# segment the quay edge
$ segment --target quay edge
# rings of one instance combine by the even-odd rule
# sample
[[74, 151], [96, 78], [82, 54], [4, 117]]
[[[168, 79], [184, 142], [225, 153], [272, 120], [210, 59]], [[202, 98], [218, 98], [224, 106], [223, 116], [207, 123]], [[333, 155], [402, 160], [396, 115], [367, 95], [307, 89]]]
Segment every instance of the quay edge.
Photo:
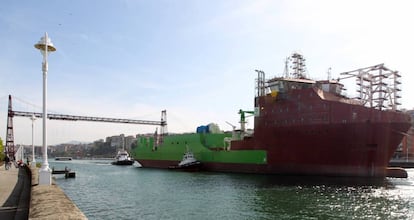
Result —
[[54, 183], [51, 185], [38, 185], [38, 168], [32, 168], [32, 178], [31, 199], [30, 204], [29, 219], [71, 219], [86, 220], [87, 218], [83, 213], [64, 192], [61, 188]]

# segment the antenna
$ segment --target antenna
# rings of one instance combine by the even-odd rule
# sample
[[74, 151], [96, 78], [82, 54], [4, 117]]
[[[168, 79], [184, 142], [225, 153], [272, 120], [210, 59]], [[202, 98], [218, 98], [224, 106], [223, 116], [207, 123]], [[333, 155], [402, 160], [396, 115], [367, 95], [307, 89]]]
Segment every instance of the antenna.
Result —
[[329, 67], [327, 71], [327, 74], [328, 78], [326, 79], [331, 80], [331, 67]]

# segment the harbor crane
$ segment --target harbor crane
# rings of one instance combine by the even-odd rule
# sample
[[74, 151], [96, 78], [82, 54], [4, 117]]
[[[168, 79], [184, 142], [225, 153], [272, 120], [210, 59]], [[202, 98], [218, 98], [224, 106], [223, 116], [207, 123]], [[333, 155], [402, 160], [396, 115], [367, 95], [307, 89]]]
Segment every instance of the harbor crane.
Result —
[[241, 109], [240, 109], [238, 113], [240, 114], [240, 118], [241, 130], [243, 132], [245, 132], [245, 124], [247, 123], [246, 121], [246, 115], [244, 114], [252, 114], [248, 116], [247, 117], [253, 116], [256, 113], [253, 111], [245, 111]]

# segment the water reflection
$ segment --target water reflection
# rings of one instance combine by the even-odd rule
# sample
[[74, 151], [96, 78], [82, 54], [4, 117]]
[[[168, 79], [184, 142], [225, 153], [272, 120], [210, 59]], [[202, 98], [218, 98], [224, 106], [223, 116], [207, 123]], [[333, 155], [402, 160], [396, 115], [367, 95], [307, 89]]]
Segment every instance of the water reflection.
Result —
[[254, 201], [254, 204], [249, 205], [254, 208], [256, 219], [274, 219], [275, 215], [279, 219], [393, 219], [412, 219], [413, 215], [413, 205], [411, 201], [413, 197], [413, 187], [411, 179], [380, 179], [337, 177], [280, 176], [230, 175], [234, 182], [244, 182], [246, 185], [254, 188], [255, 196], [247, 198], [245, 202], [248, 204]]
[[414, 210], [412, 201], [414, 197], [414, 189], [411, 177], [414, 173], [409, 171], [410, 178], [402, 180], [396, 179], [378, 179], [322, 177], [252, 175], [221, 173], [188, 173], [154, 169], [142, 169], [130, 167], [119, 167], [97, 162], [75, 162], [67, 166], [77, 171], [77, 178], [72, 180], [58, 179], [58, 183], [89, 219], [250, 219], [412, 219]]

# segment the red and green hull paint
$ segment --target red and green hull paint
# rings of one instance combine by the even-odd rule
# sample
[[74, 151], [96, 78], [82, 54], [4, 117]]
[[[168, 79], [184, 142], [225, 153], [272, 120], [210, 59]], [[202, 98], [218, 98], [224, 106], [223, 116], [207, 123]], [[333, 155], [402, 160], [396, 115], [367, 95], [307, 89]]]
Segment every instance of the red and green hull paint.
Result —
[[187, 146], [202, 163], [205, 170], [231, 172], [300, 175], [357, 176], [368, 177], [385, 177], [389, 161], [401, 141], [404, 134], [411, 126], [410, 117], [400, 112], [392, 111], [382, 111], [358, 105], [327, 99], [328, 96], [312, 88], [292, 91], [284, 98], [280, 98], [269, 96], [256, 97], [255, 107], [261, 111], [255, 117], [254, 135], [238, 140], [232, 140], [230, 150], [225, 144], [224, 139], [231, 137], [231, 133], [198, 133], [171, 135], [165, 136], [162, 144], [155, 148], [153, 137], [142, 137], [138, 139], [137, 146], [132, 153], [133, 157], [145, 167], [167, 168], [178, 164]]

